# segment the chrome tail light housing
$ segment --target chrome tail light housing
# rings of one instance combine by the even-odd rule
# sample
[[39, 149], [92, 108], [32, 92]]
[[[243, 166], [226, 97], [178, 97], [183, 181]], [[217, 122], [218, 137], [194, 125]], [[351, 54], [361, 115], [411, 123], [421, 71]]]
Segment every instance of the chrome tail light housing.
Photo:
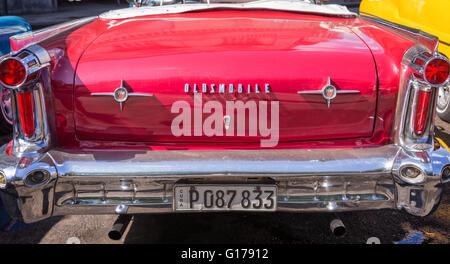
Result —
[[40, 71], [45, 67], [50, 65], [50, 57], [47, 51], [39, 45], [33, 45], [17, 53], [12, 56], [4, 58], [0, 63], [0, 83], [7, 88], [21, 90], [28, 88], [34, 84], [39, 78]]
[[13, 142], [12, 154], [19, 156], [31, 155], [46, 148], [50, 142], [49, 129], [47, 119], [47, 107], [49, 100], [44, 99], [45, 85], [49, 86], [49, 81], [44, 82], [45, 77], [49, 78], [51, 59], [47, 51], [39, 45], [32, 45], [24, 49], [3, 59], [0, 63], [0, 83], [11, 91], [11, 104], [13, 115]]
[[449, 60], [435, 51], [431, 51], [422, 45], [416, 45], [406, 52], [402, 61], [403, 67], [400, 80], [400, 86], [398, 99], [397, 103], [396, 118], [394, 126], [394, 141], [406, 148], [413, 151], [419, 151], [434, 148], [434, 120], [437, 97], [439, 88], [448, 84], [450, 73], [450, 64]]

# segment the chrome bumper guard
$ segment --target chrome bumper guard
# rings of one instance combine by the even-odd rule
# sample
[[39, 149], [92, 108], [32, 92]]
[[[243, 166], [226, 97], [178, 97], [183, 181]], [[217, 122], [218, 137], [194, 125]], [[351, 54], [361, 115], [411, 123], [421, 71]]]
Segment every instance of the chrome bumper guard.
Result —
[[[52, 216], [73, 214], [156, 213], [172, 212], [172, 190], [175, 183], [257, 183], [268, 182], [278, 185], [278, 211], [313, 212], [332, 212], [379, 209], [403, 209], [413, 215], [426, 216], [438, 205], [443, 191], [444, 183], [449, 181], [450, 154], [442, 147], [437, 149], [412, 152], [394, 144], [380, 147], [344, 149], [231, 150], [215, 151], [186, 151], [109, 152], [75, 153], [53, 150], [43, 153], [38, 159], [14, 158], [7, 155], [3, 146], [0, 156], [0, 171], [6, 178], [6, 186], [0, 193], [5, 206], [12, 217], [23, 222], [35, 222]], [[418, 168], [424, 174], [412, 181], [402, 176], [401, 171], [406, 167]], [[44, 172], [43, 182], [36, 184], [28, 179], [34, 172]]]

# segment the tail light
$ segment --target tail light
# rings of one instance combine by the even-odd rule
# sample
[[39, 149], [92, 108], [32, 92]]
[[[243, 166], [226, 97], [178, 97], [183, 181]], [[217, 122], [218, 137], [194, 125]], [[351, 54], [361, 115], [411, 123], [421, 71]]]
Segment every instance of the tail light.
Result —
[[50, 145], [50, 136], [49, 125], [47, 120], [48, 100], [43, 95], [51, 91], [50, 83], [45, 81], [49, 79], [51, 72], [51, 65], [52, 59], [46, 49], [37, 44], [32, 44], [0, 61], [0, 85], [10, 89], [12, 109], [13, 111], [13, 128], [14, 133], [12, 145], [7, 148], [8, 155], [15, 156], [19, 154], [27, 153], [33, 155]]
[[3, 60], [0, 64], [0, 81], [4, 86], [9, 87], [16, 87], [21, 85], [25, 82], [26, 78], [27, 72], [25, 65], [19, 60], [14, 58], [10, 58]]
[[432, 59], [428, 61], [424, 68], [425, 68], [424, 73], [424, 79], [431, 84], [437, 86], [442, 86], [448, 81], [450, 72], [450, 65], [449, 63], [446, 59], [438, 57]]
[[[393, 142], [407, 149], [418, 150], [429, 150], [435, 147], [434, 140], [434, 117], [438, 91], [448, 83], [450, 78], [450, 63], [448, 59], [436, 51], [439, 43], [437, 38], [431, 36], [429, 37], [424, 35], [422, 40], [419, 39], [419, 44], [413, 46], [407, 50], [402, 59], [402, 70], [400, 76], [400, 84], [397, 104], [394, 134]], [[411, 177], [411, 171], [405, 171], [406, 178]]]
[[434, 104], [433, 91], [432, 87], [438, 89], [448, 83], [450, 74], [450, 63], [445, 57], [438, 55], [433, 56], [429, 53], [423, 53], [421, 57], [415, 60], [416, 64], [421, 65], [423, 76], [423, 81], [418, 83], [416, 88], [418, 91], [415, 104], [416, 104], [415, 115], [412, 117], [414, 121], [414, 132], [417, 136], [421, 136], [426, 131], [430, 115], [434, 112], [430, 104]]
[[27, 92], [19, 93], [17, 95], [17, 102], [19, 113], [20, 119], [20, 123], [22, 127], [23, 134], [27, 137], [29, 137], [33, 136], [35, 130], [34, 109], [34, 102], [32, 90]]
[[17, 53], [0, 61], [0, 84], [7, 88], [11, 89], [11, 96], [14, 107], [15, 117], [14, 124], [23, 138], [31, 142], [36, 142], [43, 139], [42, 131], [46, 131], [45, 116], [44, 102], [42, 96], [42, 83], [40, 82], [42, 70], [50, 65], [51, 59], [47, 51], [39, 45], [31, 45], [24, 50]]
[[431, 89], [427, 91], [425, 90], [419, 90], [418, 95], [416, 110], [415, 116], [414, 119], [414, 131], [416, 135], [422, 135], [424, 132], [427, 126], [428, 117], [430, 112], [430, 104], [432, 96], [433, 93], [432, 93]]
[[413, 67], [416, 71], [414, 75], [417, 81], [413, 82], [414, 94], [411, 104], [412, 110], [412, 115], [410, 121], [412, 126], [410, 128], [416, 137], [422, 137], [425, 132], [434, 112], [432, 105], [434, 105], [436, 90], [448, 83], [450, 74], [450, 63], [444, 56], [438, 55], [433, 55], [428, 52], [421, 52], [412, 60], [414, 63]]
[[[28, 70], [23, 61], [24, 57], [19, 55], [18, 57], [14, 57], [8, 58], [4, 60], [0, 63], [0, 80], [1, 84], [7, 87], [15, 89], [20, 88], [26, 83], [27, 79], [27, 72]], [[25, 137], [29, 138], [33, 136], [35, 130], [34, 109], [34, 101], [33, 94], [32, 90], [28, 89], [21, 92], [17, 92], [17, 102], [19, 121], [23, 133]], [[21, 53], [24, 55], [29, 55], [26, 53]], [[28, 61], [32, 62], [35, 60], [30, 60]]]

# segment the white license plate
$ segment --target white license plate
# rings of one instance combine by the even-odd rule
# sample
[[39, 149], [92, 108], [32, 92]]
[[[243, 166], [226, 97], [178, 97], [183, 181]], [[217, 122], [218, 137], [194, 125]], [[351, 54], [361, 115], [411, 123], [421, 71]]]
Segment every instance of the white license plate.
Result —
[[199, 185], [175, 185], [174, 190], [174, 210], [179, 211], [275, 211], [277, 204], [277, 189], [276, 185]]

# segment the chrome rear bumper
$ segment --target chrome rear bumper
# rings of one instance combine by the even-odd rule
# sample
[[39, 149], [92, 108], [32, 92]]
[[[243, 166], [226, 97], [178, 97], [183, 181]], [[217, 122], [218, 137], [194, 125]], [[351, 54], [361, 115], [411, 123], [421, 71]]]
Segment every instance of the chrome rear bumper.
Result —
[[[0, 194], [8, 211], [15, 219], [26, 222], [33, 222], [57, 215], [78, 214], [115, 214], [118, 205], [124, 205], [125, 212], [131, 214], [172, 212], [172, 190], [175, 183], [183, 182], [208, 183], [255, 183], [268, 182], [278, 185], [278, 211], [326, 212], [380, 209], [403, 209], [412, 214], [422, 216], [429, 214], [439, 203], [444, 183], [449, 181], [448, 173], [442, 176], [444, 169], [450, 164], [450, 154], [442, 147], [436, 150], [410, 152], [394, 144], [381, 147], [346, 149], [296, 149], [274, 150], [171, 151], [71, 153], [53, 149], [34, 160], [9, 157], [2, 147], [0, 157], [0, 171], [7, 177], [7, 186]], [[402, 177], [399, 172], [405, 166], [413, 166], [420, 169], [424, 175], [423, 179], [413, 182]], [[26, 179], [29, 174], [38, 170], [48, 171], [48, 180], [41, 184], [30, 186]]]

